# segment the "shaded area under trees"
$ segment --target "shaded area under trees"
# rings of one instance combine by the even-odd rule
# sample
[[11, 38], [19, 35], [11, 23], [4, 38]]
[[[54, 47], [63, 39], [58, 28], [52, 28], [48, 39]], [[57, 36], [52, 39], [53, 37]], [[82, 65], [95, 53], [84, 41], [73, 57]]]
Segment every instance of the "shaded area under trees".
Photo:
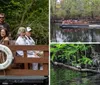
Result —
[[49, 42], [48, 37], [48, 0], [42, 0], [44, 1], [38, 0], [16, 0], [18, 1], [14, 0], [0, 0], [0, 12], [1, 12], [5, 13], [6, 17], [6, 21], [10, 24], [12, 37], [14, 39], [16, 39], [16, 35], [17, 31], [20, 26], [25, 26], [25, 27], [29, 26], [31, 27], [33, 31], [32, 32], [33, 35], [32, 35], [35, 41], [37, 40], [37, 44], [48, 44], [48, 40]]

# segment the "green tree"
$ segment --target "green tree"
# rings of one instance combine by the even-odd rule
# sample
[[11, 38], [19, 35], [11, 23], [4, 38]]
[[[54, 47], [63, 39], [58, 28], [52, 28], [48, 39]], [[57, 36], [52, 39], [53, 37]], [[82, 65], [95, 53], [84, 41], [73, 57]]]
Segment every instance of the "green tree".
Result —
[[59, 7], [57, 9], [56, 5], [57, 7], [57, 3], [56, 0], [51, 0], [51, 16], [54, 16], [58, 18], [63, 18], [61, 17], [68, 18], [78, 18], [82, 17], [80, 18], [84, 17], [88, 17], [95, 18], [97, 16], [99, 16], [100, 11], [99, 7], [100, 9], [99, 3], [100, 5], [100, 0], [62, 0]]
[[37, 44], [48, 44], [48, 35], [49, 37], [48, 32], [48, 0], [1, 0], [0, 3], [0, 12], [1, 12], [5, 13], [6, 17], [6, 21], [10, 24], [11, 28], [11, 34], [15, 36], [11, 36], [14, 38], [12, 39], [16, 39], [16, 35], [14, 34], [16, 34], [19, 27], [21, 26], [25, 26], [25, 27], [29, 26], [31, 27], [33, 31], [33, 35], [32, 35], [35, 41], [37, 40]]
[[91, 45], [79, 44], [51, 44], [50, 53], [51, 51], [51, 60], [54, 61], [61, 62], [65, 64], [72, 65], [74, 66], [79, 64], [80, 65], [84, 65], [82, 64], [87, 65], [91, 65], [92, 64], [92, 60], [91, 55], [87, 55], [87, 50], [88, 52], [91, 47]]

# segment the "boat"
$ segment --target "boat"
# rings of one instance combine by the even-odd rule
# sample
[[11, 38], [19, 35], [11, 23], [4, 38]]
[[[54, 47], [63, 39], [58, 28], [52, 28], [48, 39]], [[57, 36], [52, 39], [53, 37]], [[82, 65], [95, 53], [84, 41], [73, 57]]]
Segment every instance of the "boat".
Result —
[[100, 25], [94, 24], [88, 25], [90, 24], [61, 24], [59, 27], [63, 29], [71, 29], [82, 28], [95, 29], [93, 28], [97, 29], [100, 29]]
[[[5, 84], [13, 84], [11, 85], [21, 84], [19, 83], [26, 85], [34, 84], [35, 85], [41, 84], [42, 85], [48, 85], [48, 80], [49, 70], [48, 68], [49, 64], [48, 66], [49, 62], [49, 52], [48, 45], [33, 45], [35, 46], [31, 45], [8, 45], [8, 44], [6, 41], [4, 45], [0, 45], [0, 49], [2, 53], [3, 50], [7, 56], [7, 58], [4, 54], [4, 56], [2, 55], [0, 55], [0, 57], [4, 58], [6, 57], [6, 60], [4, 62], [0, 63], [0, 85]], [[28, 58], [27, 55], [27, 50], [33, 50], [40, 51], [40, 49], [43, 53], [40, 58]], [[31, 63], [41, 63], [43, 65], [43, 69], [41, 70], [32, 70], [29, 65], [29, 64], [33, 64]], [[22, 50], [24, 52], [24, 56], [22, 57], [18, 55], [16, 55], [16, 51], [19, 51], [17, 50]]]

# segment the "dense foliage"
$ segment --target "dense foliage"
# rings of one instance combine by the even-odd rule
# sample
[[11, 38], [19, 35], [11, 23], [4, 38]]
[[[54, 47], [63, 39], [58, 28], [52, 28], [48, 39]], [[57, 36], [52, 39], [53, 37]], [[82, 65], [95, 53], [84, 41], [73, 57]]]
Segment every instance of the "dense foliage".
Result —
[[[100, 17], [99, 13], [100, 15], [100, 9], [99, 9], [100, 7], [99, 3], [100, 5], [100, 0], [51, 0], [51, 15], [52, 17], [65, 18], [81, 18], [79, 17], [84, 18], [94, 18], [98, 16], [99, 17]], [[60, 1], [60, 3], [57, 2]]]
[[19, 27], [22, 26], [26, 26], [24, 27], [30, 26], [33, 30], [33, 37], [36, 42], [37, 39], [37, 44], [48, 44], [48, 0], [0, 0], [0, 12], [1, 12], [5, 13], [6, 17], [6, 22], [8, 22], [9, 23], [11, 28], [11, 33], [14, 40], [16, 38], [16, 34]]
[[86, 65], [91, 65], [92, 63], [91, 47], [91, 45], [83, 44], [51, 44], [50, 53], [51, 51], [51, 60], [54, 61], [59, 62], [70, 65], [74, 66], [81, 65], [85, 66]]
[[[68, 69], [67, 70], [63, 68], [51, 67], [51, 69], [50, 69], [50, 83], [51, 85], [78, 85], [78, 84], [81, 85], [81, 84], [79, 84], [79, 81], [78, 84], [77, 84], [77, 82], [75, 84], [71, 84], [71, 83], [74, 83], [72, 81], [74, 79], [80, 76], [83, 76], [83, 74], [81, 74], [79, 72], [73, 71], [72, 70], [68, 70]], [[68, 82], [70, 82], [70, 84]], [[84, 83], [86, 83], [85, 81]], [[85, 76], [85, 75], [84, 76]], [[78, 80], [77, 80], [78, 81]]]

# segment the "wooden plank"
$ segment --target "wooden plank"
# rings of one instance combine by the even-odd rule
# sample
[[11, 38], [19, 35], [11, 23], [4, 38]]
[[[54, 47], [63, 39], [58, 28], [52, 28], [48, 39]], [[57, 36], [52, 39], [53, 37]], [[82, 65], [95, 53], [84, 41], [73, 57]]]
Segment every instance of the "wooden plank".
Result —
[[48, 61], [48, 58], [29, 58], [19, 57], [15, 57], [14, 59], [14, 63], [34, 63], [32, 62], [37, 63], [48, 63], [49, 59]]
[[[24, 58], [27, 58], [27, 52], [28, 51], [24, 50]], [[24, 68], [27, 69], [28, 69], [28, 63], [24, 63]], [[25, 61], [24, 60], [24, 62], [25, 62]]]
[[44, 51], [44, 57], [49, 57], [49, 52], [48, 51]]
[[[43, 69], [44, 69], [44, 71], [48, 71], [48, 74], [49, 74], [49, 70], [48, 70], [49, 69], [49, 66], [48, 66], [49, 64], [43, 64]], [[49, 52], [48, 51], [44, 51], [44, 56], [45, 56], [45, 59], [47, 57], [49, 58]], [[48, 60], [49, 60], [49, 59]], [[48, 61], [49, 62], [49, 61]]]
[[[9, 70], [6, 70], [6, 75], [20, 76], [37, 76], [35, 75], [40, 76], [48, 76], [48, 71], [46, 70], [29, 70], [23, 69], [25, 70], [21, 69], [13, 69]], [[4, 71], [0, 71], [0, 75], [4, 75], [3, 72]]]
[[8, 45], [8, 47], [12, 50], [34, 50], [47, 51], [48, 49], [48, 45], [27, 45], [29, 46], [25, 45]]
[[43, 64], [43, 70], [48, 72], [49, 75], [49, 71], [48, 68], [49, 70], [48, 64]]

